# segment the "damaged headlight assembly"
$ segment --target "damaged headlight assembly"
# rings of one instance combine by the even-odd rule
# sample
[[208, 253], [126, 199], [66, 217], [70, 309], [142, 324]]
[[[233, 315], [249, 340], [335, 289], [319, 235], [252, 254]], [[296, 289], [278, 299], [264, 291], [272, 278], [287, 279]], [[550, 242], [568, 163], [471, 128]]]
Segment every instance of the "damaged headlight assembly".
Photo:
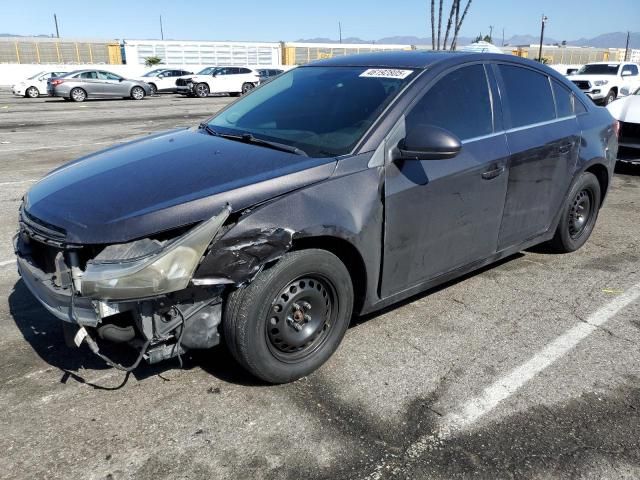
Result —
[[228, 204], [219, 214], [193, 228], [182, 236], [164, 245], [147, 239], [125, 244], [109, 246], [94, 259], [88, 262], [85, 270], [80, 277], [80, 291], [83, 296], [104, 300], [127, 300], [155, 296], [186, 289], [204, 253], [230, 214], [231, 208]]

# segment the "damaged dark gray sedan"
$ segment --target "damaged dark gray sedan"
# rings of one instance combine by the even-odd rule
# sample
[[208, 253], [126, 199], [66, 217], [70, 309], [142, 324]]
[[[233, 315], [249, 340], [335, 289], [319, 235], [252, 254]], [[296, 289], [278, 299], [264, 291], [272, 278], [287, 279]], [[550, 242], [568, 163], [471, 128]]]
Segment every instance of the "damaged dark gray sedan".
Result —
[[[256, 376], [271, 383], [288, 382], [313, 372], [335, 352], [354, 314], [369, 313], [544, 241], [560, 252], [571, 252], [582, 246], [591, 233], [612, 176], [617, 148], [616, 123], [605, 109], [595, 106], [569, 81], [545, 66], [507, 55], [395, 52], [336, 58], [293, 69], [237, 101], [199, 126], [165, 132], [104, 150], [60, 167], [35, 184], [24, 198], [15, 246], [21, 278], [37, 299], [75, 334], [76, 344], [84, 342], [111, 365], [131, 370], [143, 359], [153, 363], [224, 342], [238, 362]], [[128, 343], [139, 352], [138, 362], [125, 367], [99, 350], [102, 342]]]

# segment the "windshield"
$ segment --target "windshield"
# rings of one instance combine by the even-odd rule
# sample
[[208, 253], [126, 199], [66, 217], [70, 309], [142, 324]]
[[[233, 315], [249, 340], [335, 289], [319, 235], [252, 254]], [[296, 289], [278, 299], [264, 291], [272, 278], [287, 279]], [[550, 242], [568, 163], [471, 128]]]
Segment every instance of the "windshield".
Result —
[[34, 79], [40, 76], [44, 73], [46, 72], [41, 71], [39, 72], [34, 75], [30, 77], [28, 77], [29, 80]]
[[578, 72], [578, 74], [595, 75], [616, 75], [619, 68], [619, 64], [589, 64], [583, 66]]
[[209, 75], [217, 68], [215, 67], [207, 67], [197, 73], [197, 75]]
[[209, 121], [209, 126], [220, 133], [237, 134], [250, 134], [257, 138], [273, 141], [298, 148], [310, 156], [337, 156], [349, 153], [368, 128], [372, 125], [384, 109], [415, 75], [415, 70], [375, 69], [363, 67], [300, 67], [283, 74], [236, 102]]
[[145, 77], [149, 77], [156, 76], [161, 72], [165, 71], [167, 69], [154, 69], [141, 76]]

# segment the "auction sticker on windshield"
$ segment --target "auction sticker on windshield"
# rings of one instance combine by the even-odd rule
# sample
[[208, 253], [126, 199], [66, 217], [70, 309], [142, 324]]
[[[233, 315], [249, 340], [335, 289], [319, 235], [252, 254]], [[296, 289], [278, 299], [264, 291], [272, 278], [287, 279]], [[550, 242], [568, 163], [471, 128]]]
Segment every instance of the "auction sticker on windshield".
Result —
[[410, 75], [414, 70], [388, 69], [369, 69], [358, 75], [361, 77], [384, 78], [391, 78], [404, 79]]

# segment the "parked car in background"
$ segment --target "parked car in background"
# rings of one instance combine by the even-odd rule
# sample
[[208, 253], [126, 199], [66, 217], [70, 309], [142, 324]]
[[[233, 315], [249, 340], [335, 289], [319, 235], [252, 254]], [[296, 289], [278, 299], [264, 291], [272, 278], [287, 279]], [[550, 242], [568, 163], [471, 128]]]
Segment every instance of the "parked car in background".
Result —
[[194, 75], [183, 76], [176, 80], [177, 92], [188, 96], [205, 97], [213, 93], [217, 94], [226, 93], [235, 96], [246, 93], [256, 87], [260, 82], [260, 77], [258, 71], [247, 67], [228, 67], [221, 66], [217, 67], [208, 67]]
[[98, 345], [105, 340], [127, 343], [138, 350], [138, 359], [153, 363], [225, 341], [234, 358], [252, 374], [270, 383], [288, 382], [312, 373], [332, 355], [344, 336], [353, 314], [368, 314], [545, 241], [558, 252], [574, 252], [590, 237], [613, 175], [617, 148], [616, 123], [607, 110], [596, 106], [561, 74], [537, 62], [502, 54], [402, 51], [335, 57], [290, 70], [232, 104], [198, 126], [173, 130], [109, 148], [56, 169], [31, 187], [19, 209], [19, 233], [14, 240], [18, 268], [24, 283], [49, 312], [65, 322], [70, 334], [112, 365], [120, 363], [104, 355]]
[[599, 104], [607, 105], [620, 96], [626, 95], [640, 86], [640, 74], [638, 64], [627, 62], [596, 62], [587, 64], [571, 76], [570, 80], [588, 96], [595, 102]]
[[48, 80], [48, 90], [50, 95], [81, 103], [87, 99], [110, 98], [129, 98], [137, 100], [141, 100], [146, 96], [151, 94], [150, 86], [143, 81], [128, 79], [108, 71], [90, 69], [73, 71], [61, 77]]
[[180, 69], [157, 69], [146, 73], [142, 76], [135, 79], [137, 80], [145, 82], [150, 85], [151, 94], [154, 95], [158, 93], [173, 93], [177, 92], [176, 81], [177, 78], [187, 75], [193, 75], [193, 72]]
[[36, 98], [42, 95], [47, 95], [47, 83], [48, 79], [58, 77], [67, 73], [64, 71], [42, 71], [21, 81], [12, 86], [12, 91], [14, 95], [30, 98]]
[[273, 79], [274, 78], [284, 72], [284, 70], [280, 69], [257, 69], [260, 78], [260, 82], [261, 84]]
[[640, 87], [630, 95], [610, 103], [607, 108], [613, 117], [619, 121], [619, 141], [618, 160], [624, 162], [640, 164]]

